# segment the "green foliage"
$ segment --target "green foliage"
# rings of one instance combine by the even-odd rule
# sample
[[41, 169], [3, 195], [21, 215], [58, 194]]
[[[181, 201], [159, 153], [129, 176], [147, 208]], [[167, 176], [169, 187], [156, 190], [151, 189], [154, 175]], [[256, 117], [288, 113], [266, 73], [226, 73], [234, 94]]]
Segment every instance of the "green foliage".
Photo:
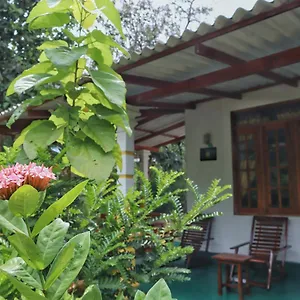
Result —
[[[193, 184], [186, 178], [188, 189], [175, 189], [171, 188], [179, 178], [184, 177], [183, 173], [174, 171], [166, 172], [156, 168], [151, 168], [156, 182], [155, 189], [145, 177], [143, 173], [137, 170], [135, 180], [136, 186], [125, 195], [110, 181], [97, 185], [88, 185], [85, 192], [77, 203], [77, 208], [67, 212], [73, 223], [72, 229], [81, 232], [87, 227], [91, 229], [92, 233], [91, 250], [80, 277], [87, 284], [97, 283], [102, 292], [103, 299], [113, 299], [122, 290], [125, 296], [133, 297], [138, 286], [143, 283], [154, 282], [162, 278], [168, 281], [182, 281], [189, 280], [189, 270], [177, 266], [173, 263], [194, 251], [192, 247], [186, 247], [182, 248], [176, 245], [175, 241], [179, 238], [184, 230], [194, 227], [193, 223], [200, 219], [210, 216], [205, 214], [205, 210], [228, 198], [230, 194], [226, 192], [230, 186], [221, 187], [218, 179], [213, 182], [207, 193], [200, 195]], [[188, 190], [195, 193], [195, 203], [190, 212], [185, 213], [179, 197]], [[154, 211], [169, 202], [172, 208], [169, 212], [158, 215]], [[164, 227], [156, 227], [160, 223], [164, 223]]]
[[[2, 240], [2, 245], [5, 246], [6, 251], [1, 251], [0, 280], [0, 296], [12, 298], [15, 292], [14, 287], [22, 297], [29, 299], [44, 299], [59, 300], [65, 293], [79, 273], [87, 257], [90, 247], [90, 232], [84, 232], [73, 236], [66, 244], [65, 241], [69, 224], [56, 217], [75, 200], [83, 190], [87, 182], [85, 181], [76, 186], [54, 203], [39, 216], [36, 213], [40, 206], [40, 199], [39, 192], [29, 185], [24, 185], [18, 188], [12, 195], [8, 201], [0, 200], [0, 220], [1, 230], [9, 242]], [[28, 224], [33, 223], [32, 227]]]
[[[43, 43], [37, 48], [40, 52], [39, 63], [24, 71], [12, 82], [7, 91], [7, 97], [15, 93], [22, 95], [28, 92], [34, 92], [35, 97], [27, 99], [13, 114], [7, 124], [11, 126], [22, 113], [30, 106], [40, 105], [47, 100], [59, 97], [64, 104], [53, 111], [49, 120], [35, 122], [24, 129], [14, 146], [21, 146], [24, 154], [31, 160], [35, 160], [38, 156], [38, 152], [57, 142], [65, 149], [65, 157], [69, 162], [74, 172], [95, 180], [99, 182], [108, 178], [115, 164], [120, 158], [120, 153], [116, 150], [116, 126], [128, 128], [128, 119], [125, 108], [126, 107], [125, 98], [126, 90], [124, 81], [110, 66], [110, 47], [116, 47], [126, 53], [124, 49], [94, 26], [97, 18], [103, 17], [108, 18], [122, 36], [123, 36], [119, 14], [110, 0], [85, 1], [79, 0], [69, 0], [53, 1], [41, 0], [32, 9], [27, 19], [28, 27], [32, 29], [63, 27], [71, 22], [79, 28], [77, 37], [67, 30], [62, 31], [68, 36], [63, 40], [51, 40]], [[90, 69], [91, 64], [95, 67]]]

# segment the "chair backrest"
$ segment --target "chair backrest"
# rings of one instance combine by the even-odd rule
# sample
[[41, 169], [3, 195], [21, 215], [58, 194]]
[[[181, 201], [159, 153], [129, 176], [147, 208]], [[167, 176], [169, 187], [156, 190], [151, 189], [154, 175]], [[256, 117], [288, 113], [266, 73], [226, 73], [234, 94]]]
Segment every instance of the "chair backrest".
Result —
[[276, 251], [282, 246], [287, 246], [288, 228], [288, 217], [268, 217], [254, 216], [253, 219], [250, 246], [249, 250], [249, 254], [253, 256], [266, 256], [270, 254], [270, 250]]
[[183, 233], [181, 241], [181, 246], [193, 246], [195, 250], [199, 250], [202, 246], [205, 241], [206, 243], [206, 251], [208, 251], [209, 242], [210, 240], [211, 230], [213, 219], [214, 218], [207, 218], [200, 221], [194, 223], [193, 225], [198, 226], [202, 228], [202, 230], [196, 230], [192, 229], [186, 230]]

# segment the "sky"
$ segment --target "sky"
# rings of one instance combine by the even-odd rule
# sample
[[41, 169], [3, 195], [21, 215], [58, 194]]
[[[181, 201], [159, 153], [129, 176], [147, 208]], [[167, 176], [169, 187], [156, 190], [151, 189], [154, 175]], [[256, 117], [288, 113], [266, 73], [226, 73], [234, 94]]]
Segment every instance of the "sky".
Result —
[[[212, 24], [218, 15], [223, 15], [227, 17], [231, 17], [236, 9], [240, 7], [241, 7], [248, 10], [252, 8], [257, 1], [258, 0], [195, 0], [195, 4], [198, 5], [205, 6], [209, 6], [213, 8], [213, 10], [210, 14], [209, 16], [205, 17], [203, 21]], [[153, 0], [153, 3], [162, 4], [166, 4], [171, 2], [171, 0]], [[271, 0], [267, 0], [265, 1], [272, 2], [272, 0]]]

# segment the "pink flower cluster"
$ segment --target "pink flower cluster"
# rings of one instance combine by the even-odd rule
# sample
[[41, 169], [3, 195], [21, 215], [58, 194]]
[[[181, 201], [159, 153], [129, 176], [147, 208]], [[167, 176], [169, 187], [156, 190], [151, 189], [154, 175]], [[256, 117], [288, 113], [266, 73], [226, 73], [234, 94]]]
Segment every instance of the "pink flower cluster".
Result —
[[52, 171], [52, 168], [48, 168], [43, 166], [39, 166], [34, 163], [30, 163], [29, 165], [23, 165], [18, 163], [15, 165], [10, 167], [4, 168], [0, 171], [0, 199], [8, 200], [13, 193], [22, 185], [28, 184], [40, 191], [45, 190], [48, 186], [51, 179], [57, 179]]

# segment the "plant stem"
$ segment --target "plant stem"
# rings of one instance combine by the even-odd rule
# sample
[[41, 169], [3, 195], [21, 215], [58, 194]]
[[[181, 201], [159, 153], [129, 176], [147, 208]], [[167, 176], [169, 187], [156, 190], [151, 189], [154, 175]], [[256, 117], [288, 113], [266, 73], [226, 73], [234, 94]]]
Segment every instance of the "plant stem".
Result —
[[24, 218], [26, 219], [24, 220], [28, 231], [29, 236], [31, 236], [31, 230], [28, 222], [28, 218]]

